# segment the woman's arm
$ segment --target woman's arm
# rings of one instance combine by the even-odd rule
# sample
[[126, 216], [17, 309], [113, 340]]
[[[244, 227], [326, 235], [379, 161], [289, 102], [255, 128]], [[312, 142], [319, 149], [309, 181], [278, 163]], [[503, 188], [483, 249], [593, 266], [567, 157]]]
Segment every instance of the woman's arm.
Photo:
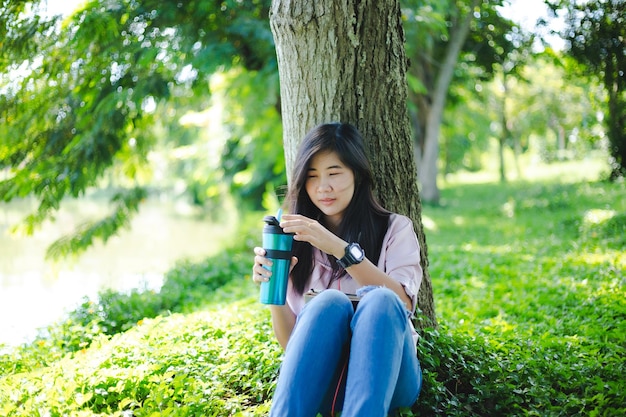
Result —
[[281, 346], [285, 349], [296, 321], [296, 316], [287, 304], [283, 305], [271, 305], [270, 310], [272, 317], [272, 324], [276, 338]]
[[[284, 215], [281, 225], [286, 233], [295, 233], [294, 240], [305, 241], [316, 247], [322, 251], [339, 259], [345, 255], [345, 249], [348, 243], [327, 229], [318, 222], [300, 215]], [[412, 301], [401, 284], [381, 270], [366, 258], [361, 263], [348, 267], [347, 271], [354, 280], [361, 286], [373, 285], [378, 286], [384, 286], [394, 291], [411, 311], [412, 306]]]

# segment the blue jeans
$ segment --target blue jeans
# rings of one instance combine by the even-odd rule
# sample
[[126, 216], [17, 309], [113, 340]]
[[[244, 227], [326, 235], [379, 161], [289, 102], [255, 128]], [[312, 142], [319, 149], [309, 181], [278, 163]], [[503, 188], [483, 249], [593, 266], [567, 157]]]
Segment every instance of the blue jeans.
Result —
[[342, 417], [383, 417], [400, 407], [409, 407], [417, 400], [422, 384], [421, 368], [418, 361], [405, 306], [394, 292], [385, 288], [377, 288], [364, 295], [355, 312], [349, 299], [341, 292], [333, 289], [325, 290], [306, 305], [299, 316], [287, 346], [273, 399], [270, 416], [277, 417], [314, 417], [319, 413], [325, 416], [330, 415], [332, 410], [342, 412]]

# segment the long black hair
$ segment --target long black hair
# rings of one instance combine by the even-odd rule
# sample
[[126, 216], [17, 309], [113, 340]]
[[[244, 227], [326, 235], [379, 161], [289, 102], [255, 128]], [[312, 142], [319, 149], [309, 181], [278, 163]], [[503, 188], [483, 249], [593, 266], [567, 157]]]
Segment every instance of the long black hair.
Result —
[[[286, 201], [291, 213], [300, 214], [318, 221], [327, 228], [324, 215], [314, 204], [306, 192], [306, 183], [311, 162], [314, 156], [321, 152], [335, 152], [339, 158], [354, 174], [355, 186], [354, 194], [336, 231], [337, 235], [348, 242], [358, 242], [365, 251], [367, 258], [376, 265], [380, 255], [383, 239], [388, 227], [390, 213], [379, 204], [373, 193], [373, 177], [369, 161], [366, 154], [361, 134], [353, 125], [345, 123], [329, 123], [319, 125], [309, 131], [301, 143], [294, 165], [291, 185], [288, 192]], [[304, 293], [314, 266], [313, 247], [307, 242], [294, 242], [294, 254], [299, 260], [292, 272], [292, 280], [296, 291], [300, 294]], [[333, 279], [339, 279], [344, 273], [333, 256], [327, 256], [333, 268]]]

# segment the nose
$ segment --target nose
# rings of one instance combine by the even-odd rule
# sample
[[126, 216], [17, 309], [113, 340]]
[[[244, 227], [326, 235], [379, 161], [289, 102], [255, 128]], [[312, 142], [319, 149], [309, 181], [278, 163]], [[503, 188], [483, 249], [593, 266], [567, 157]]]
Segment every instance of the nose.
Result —
[[319, 181], [318, 186], [317, 188], [318, 192], [323, 192], [330, 191], [332, 188], [330, 184], [329, 178], [326, 176], [322, 176]]

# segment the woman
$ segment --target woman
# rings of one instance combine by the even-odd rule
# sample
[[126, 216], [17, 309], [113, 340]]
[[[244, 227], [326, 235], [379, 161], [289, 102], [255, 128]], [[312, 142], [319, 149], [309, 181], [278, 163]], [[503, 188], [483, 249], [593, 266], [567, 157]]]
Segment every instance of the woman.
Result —
[[[385, 416], [398, 408], [412, 406], [421, 390], [422, 376], [416, 353], [417, 336], [410, 319], [415, 307], [422, 274], [418, 241], [409, 218], [386, 211], [373, 197], [373, 179], [361, 136], [355, 127], [349, 124], [332, 123], [317, 126], [306, 135], [297, 155], [292, 185], [287, 196], [290, 214], [284, 215], [280, 224], [285, 232], [294, 234], [294, 250], [286, 305], [270, 305], [274, 332], [285, 353], [269, 416], [290, 417], [328, 415], [341, 411], [343, 417]], [[262, 248], [256, 247], [252, 279], [258, 283], [271, 279], [271, 274], [264, 266], [272, 266]], [[355, 309], [346, 293], [363, 295]], [[310, 289], [319, 294], [305, 304], [305, 295]]]

